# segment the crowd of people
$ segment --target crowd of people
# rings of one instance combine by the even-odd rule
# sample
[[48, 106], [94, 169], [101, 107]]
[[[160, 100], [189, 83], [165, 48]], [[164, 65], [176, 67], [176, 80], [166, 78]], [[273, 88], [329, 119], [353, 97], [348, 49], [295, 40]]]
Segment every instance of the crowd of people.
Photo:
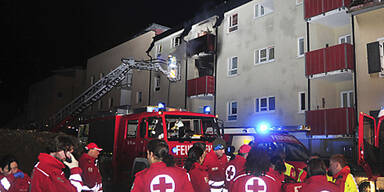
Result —
[[97, 165], [97, 159], [99, 154], [102, 149], [98, 147], [95, 143], [90, 143], [85, 147], [85, 151], [80, 158], [78, 162], [73, 155], [74, 147], [76, 143], [72, 137], [64, 135], [58, 135], [51, 139], [49, 144], [47, 144], [46, 152], [38, 154], [38, 162], [34, 167], [30, 178], [28, 174], [27, 174], [18, 169], [18, 160], [14, 157], [10, 155], [3, 157], [1, 161], [0, 178], [0, 192], [76, 192], [86, 191], [93, 192], [101, 192], [103, 191], [101, 175]]
[[[185, 192], [213, 192], [217, 191], [244, 192], [252, 191], [257, 192], [327, 192], [341, 192], [345, 191], [352, 192], [359, 190], [343, 156], [339, 154], [331, 156], [328, 168], [320, 157], [316, 155], [311, 156], [307, 162], [307, 166], [299, 171], [285, 161], [284, 153], [280, 151], [271, 152], [250, 144], [245, 144], [240, 147], [236, 156], [229, 157], [225, 154], [226, 144], [223, 139], [218, 138], [213, 141], [212, 150], [208, 152], [204, 143], [195, 143], [189, 150], [183, 168], [175, 166], [174, 158], [169, 153], [169, 145], [163, 140], [157, 139], [149, 141], [146, 155], [150, 166], [136, 174], [131, 190], [133, 192], [164, 192], [168, 191]], [[74, 150], [75, 142], [70, 136], [60, 135], [53, 138], [49, 144], [45, 153], [40, 153], [38, 157], [39, 162], [35, 166], [30, 177], [18, 168], [18, 161], [15, 157], [8, 155], [2, 158], [0, 166], [0, 192], [20, 192], [25, 191], [38, 192], [53, 191], [61, 192], [81, 191], [98, 192], [103, 191], [102, 180], [97, 164], [97, 159], [101, 150], [95, 143], [89, 143], [78, 162], [72, 154]]]

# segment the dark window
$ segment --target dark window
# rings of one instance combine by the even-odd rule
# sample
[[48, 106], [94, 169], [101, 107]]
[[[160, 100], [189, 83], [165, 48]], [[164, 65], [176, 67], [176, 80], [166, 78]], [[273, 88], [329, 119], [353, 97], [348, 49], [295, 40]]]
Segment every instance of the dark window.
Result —
[[382, 72], [381, 71], [380, 57], [379, 42], [373, 42], [367, 44], [367, 48], [368, 64], [368, 72], [369, 74], [378, 72]]
[[301, 103], [300, 108], [301, 110], [305, 110], [306, 109], [305, 102], [305, 93], [300, 93], [301, 100], [300, 98]]
[[146, 119], [142, 119], [141, 123], [140, 124], [140, 137], [143, 138], [145, 137], [147, 128], [146, 125], [147, 120]]
[[275, 97], [269, 97], [269, 108], [270, 112], [271, 110], [275, 110]]

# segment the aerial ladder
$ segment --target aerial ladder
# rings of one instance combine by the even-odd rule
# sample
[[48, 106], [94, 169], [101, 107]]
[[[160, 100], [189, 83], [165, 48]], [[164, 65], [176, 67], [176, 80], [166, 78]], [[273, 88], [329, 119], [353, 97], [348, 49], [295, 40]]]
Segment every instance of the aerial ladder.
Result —
[[121, 58], [122, 63], [116, 68], [108, 74], [95, 83], [80, 95], [52, 116], [45, 122], [45, 126], [50, 128], [52, 132], [53, 131], [57, 131], [83, 112], [87, 108], [100, 99], [125, 78], [130, 69], [146, 70], [160, 72], [167, 76], [169, 80], [174, 82], [180, 80], [180, 71], [178, 70], [180, 66], [177, 62], [176, 57], [170, 55], [167, 59], [160, 58], [148, 60], [141, 60], [139, 61], [132, 59]]

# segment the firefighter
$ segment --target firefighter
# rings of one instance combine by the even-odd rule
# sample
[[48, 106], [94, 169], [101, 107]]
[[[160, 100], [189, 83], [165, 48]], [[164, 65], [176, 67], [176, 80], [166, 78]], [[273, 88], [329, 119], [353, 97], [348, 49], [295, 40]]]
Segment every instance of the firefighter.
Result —
[[341, 154], [336, 154], [331, 156], [330, 161], [329, 171], [332, 173], [335, 184], [338, 185], [341, 191], [346, 191], [351, 192], [358, 191], [358, 187], [353, 176], [350, 172], [350, 168], [346, 164], [345, 157]]
[[238, 155], [236, 155], [235, 159], [231, 160], [226, 166], [224, 170], [225, 170], [225, 186], [228, 190], [229, 189], [232, 181], [235, 177], [239, 175], [244, 173], [245, 169], [245, 165], [246, 159], [251, 148], [252, 147], [246, 144], [245, 144], [239, 147]]
[[136, 173], [134, 182], [132, 188], [131, 192], [138, 192], [161, 191], [190, 192], [194, 191], [188, 176], [185, 170], [174, 166], [174, 161], [172, 157], [169, 153], [169, 148], [167, 144], [164, 140], [155, 139], [150, 141], [147, 146], [147, 157], [150, 167]]
[[308, 173], [308, 177], [303, 184], [300, 190], [300, 192], [308, 192], [310, 191], [317, 192], [327, 191], [332, 192], [337, 192], [339, 191], [339, 187], [335, 184], [327, 181], [326, 172], [327, 174], [327, 169], [325, 164], [320, 158], [316, 158], [309, 161], [307, 169]]
[[[40, 153], [38, 157], [39, 161], [35, 166], [32, 173], [32, 179], [31, 183], [30, 192], [54, 191], [59, 192], [74, 192], [83, 190], [81, 174], [81, 170], [78, 166], [78, 162], [71, 153], [73, 152], [73, 148], [75, 145], [74, 140], [69, 136], [63, 135], [59, 135], [52, 138], [47, 146], [47, 153]], [[64, 164], [70, 168], [71, 174], [69, 179], [66, 178], [62, 170], [65, 167]]]
[[208, 183], [208, 175], [207, 171], [203, 168], [201, 164], [203, 163], [206, 153], [205, 152], [202, 148], [197, 146], [194, 146], [189, 149], [188, 153], [188, 157], [185, 162], [183, 167], [187, 170], [190, 175], [191, 181], [193, 187], [196, 192], [208, 192], [210, 191], [210, 187]]
[[90, 191], [98, 192], [103, 190], [102, 187], [102, 178], [99, 169], [97, 165], [97, 159], [99, 155], [103, 148], [99, 148], [95, 143], [89, 143], [85, 148], [87, 151], [80, 157], [79, 162], [79, 166], [82, 170], [82, 177], [84, 185], [88, 186], [91, 190]]
[[212, 149], [207, 155], [204, 161], [203, 166], [207, 169], [209, 178], [209, 184], [211, 188], [211, 191], [222, 191], [224, 188], [224, 183], [225, 177], [224, 170], [225, 166], [228, 162], [228, 160], [225, 154], [225, 145], [226, 145], [225, 141], [221, 138], [217, 138], [213, 141], [212, 145]]
[[0, 171], [2, 175], [0, 177], [0, 190], [1, 192], [6, 191], [11, 192], [28, 191], [30, 184], [31, 180], [28, 174], [24, 173], [20, 170], [18, 168], [18, 160], [14, 157], [11, 155], [7, 155], [2, 159], [1, 163], [1, 167]]
[[238, 176], [234, 178], [233, 183], [230, 187], [230, 192], [238, 192], [255, 191], [280, 192], [281, 190], [281, 182], [276, 178], [274, 176], [267, 173], [271, 167], [270, 159], [266, 151], [262, 149], [258, 148], [252, 148], [249, 153], [245, 165], [245, 173]]

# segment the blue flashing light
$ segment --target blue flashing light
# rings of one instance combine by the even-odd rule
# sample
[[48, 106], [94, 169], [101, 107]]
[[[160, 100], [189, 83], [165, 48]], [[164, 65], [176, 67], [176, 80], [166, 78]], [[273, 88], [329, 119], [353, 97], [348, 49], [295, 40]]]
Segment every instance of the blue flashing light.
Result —
[[178, 150], [177, 147], [173, 147], [172, 150], [173, 153], [176, 154], [177, 154]]
[[211, 113], [211, 109], [210, 106], [205, 106], [204, 105], [203, 110], [205, 114], [210, 114]]
[[257, 132], [263, 134], [265, 134], [269, 132], [270, 130], [270, 125], [268, 123], [264, 122], [260, 123], [257, 127]]
[[161, 110], [165, 110], [166, 106], [165, 108], [165, 103], [159, 102], [158, 105], [158, 110], [160, 111]]

